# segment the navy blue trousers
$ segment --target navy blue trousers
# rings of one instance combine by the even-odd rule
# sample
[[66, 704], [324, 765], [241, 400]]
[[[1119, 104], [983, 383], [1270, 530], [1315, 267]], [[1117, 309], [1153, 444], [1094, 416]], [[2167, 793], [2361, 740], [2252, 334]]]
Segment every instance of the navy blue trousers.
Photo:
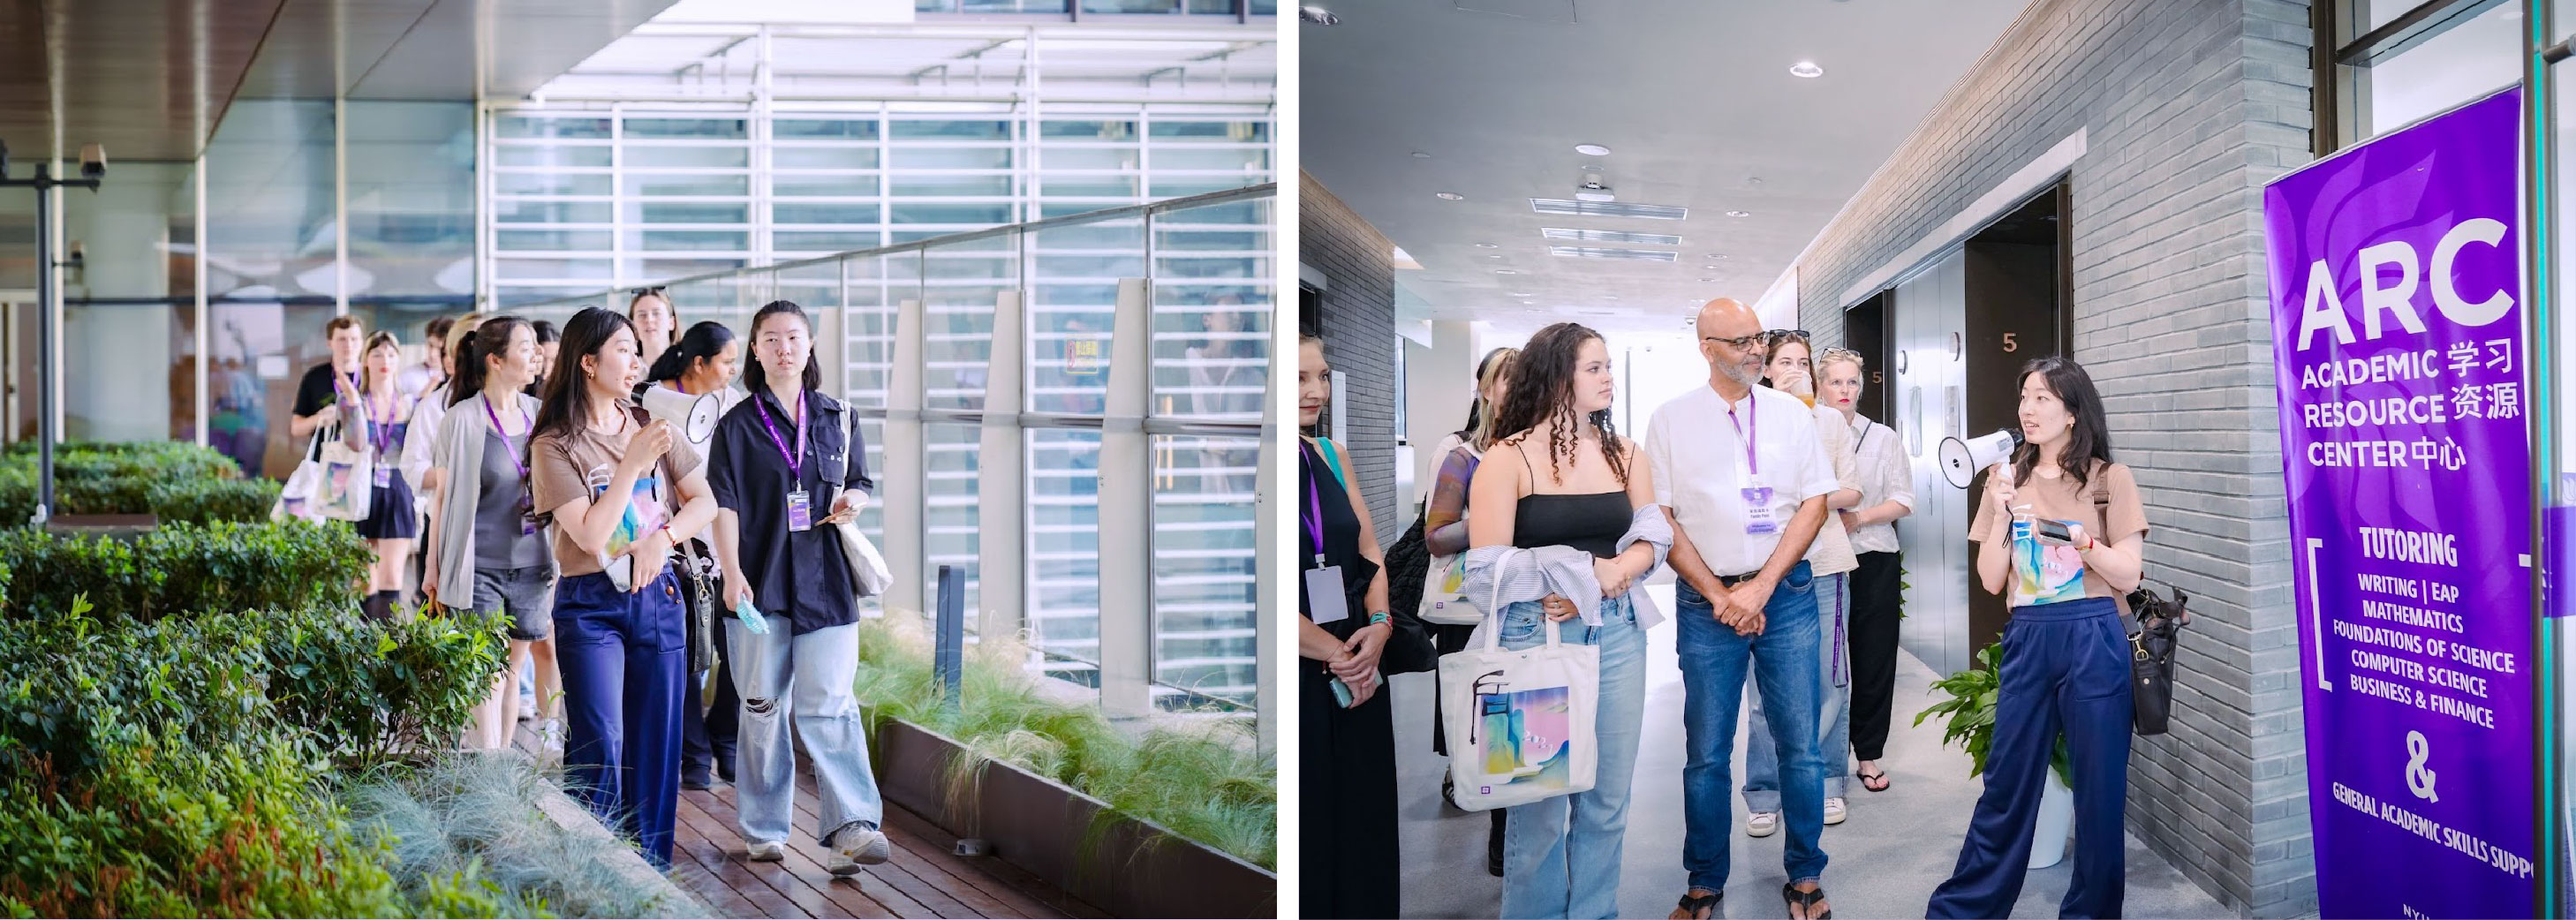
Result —
[[2009, 916], [2022, 888], [2052, 750], [2062, 730], [2068, 743], [2075, 809], [2075, 839], [2072, 881], [2060, 905], [2061, 918], [2115, 918], [2121, 916], [2124, 892], [2124, 803], [2133, 714], [2129, 646], [2117, 604], [2109, 598], [2088, 599], [2014, 609], [2001, 638], [2000, 684], [1983, 788], [1952, 876], [1936, 889], [1926, 909], [1929, 918], [2001, 918]]
[[575, 794], [610, 828], [636, 839], [644, 856], [658, 868], [669, 868], [676, 815], [686, 660], [684, 609], [676, 576], [668, 572], [635, 594], [617, 590], [604, 573], [563, 578], [557, 590], [554, 617], [558, 661], [565, 695], [566, 759]]

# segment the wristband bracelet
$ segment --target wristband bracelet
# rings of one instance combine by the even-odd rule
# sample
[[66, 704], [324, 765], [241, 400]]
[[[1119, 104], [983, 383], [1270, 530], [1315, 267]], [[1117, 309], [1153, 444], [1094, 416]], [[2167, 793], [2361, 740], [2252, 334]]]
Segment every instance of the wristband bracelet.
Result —
[[1378, 611], [1370, 613], [1369, 625], [1375, 625], [1381, 623], [1386, 623], [1391, 621], [1391, 613], [1384, 611]]

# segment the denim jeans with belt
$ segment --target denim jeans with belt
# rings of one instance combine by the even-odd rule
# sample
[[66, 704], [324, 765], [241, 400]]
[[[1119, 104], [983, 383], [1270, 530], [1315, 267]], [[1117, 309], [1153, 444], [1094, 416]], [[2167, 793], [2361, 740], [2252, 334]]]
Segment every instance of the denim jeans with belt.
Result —
[[[1846, 797], [1850, 762], [1850, 681], [1853, 671], [1846, 651], [1849, 628], [1849, 573], [1814, 576], [1812, 591], [1818, 612], [1819, 640], [1816, 647], [1822, 672], [1818, 748], [1824, 767], [1824, 797]], [[1752, 698], [1747, 753], [1747, 772], [1741, 790], [1748, 812], [1775, 812], [1781, 810], [1780, 761], [1763, 706], [1763, 696], [1758, 693]]]
[[1819, 879], [1828, 860], [1818, 844], [1822, 829], [1823, 759], [1817, 748], [1818, 706], [1824, 677], [1816, 648], [1821, 640], [1811, 568], [1800, 561], [1777, 586], [1765, 606], [1765, 629], [1749, 637], [1715, 620], [1714, 605], [1686, 583], [1676, 587], [1677, 648], [1683, 677], [1686, 763], [1683, 773], [1686, 834], [1682, 859], [1692, 888], [1723, 892], [1730, 870], [1732, 806], [1730, 795], [1733, 740], [1748, 669], [1752, 672], [1782, 768], [1780, 791], [1787, 834], [1783, 866], [1791, 883]]
[[743, 703], [738, 733], [737, 826], [747, 842], [785, 841], [794, 825], [795, 750], [800, 744], [810, 759], [818, 788], [817, 833], [827, 847], [840, 829], [855, 822], [874, 827], [882, 823], [882, 800], [869, 762], [868, 737], [853, 689], [858, 656], [856, 623], [790, 636], [790, 619], [777, 615], [766, 634], [753, 634], [737, 619], [725, 618], [735, 684]]
[[[1620, 916], [1617, 900], [1630, 791], [1641, 728], [1645, 691], [1645, 633], [1638, 627], [1633, 605], [1625, 597], [1603, 601], [1598, 628], [1570, 619], [1557, 626], [1562, 643], [1597, 645], [1600, 650], [1596, 741], [1599, 753], [1595, 786], [1587, 791], [1508, 808], [1501, 913], [1506, 918], [1608, 918]], [[1499, 641], [1505, 649], [1519, 650], [1545, 644], [1544, 613], [1536, 601], [1510, 604], [1502, 614]]]

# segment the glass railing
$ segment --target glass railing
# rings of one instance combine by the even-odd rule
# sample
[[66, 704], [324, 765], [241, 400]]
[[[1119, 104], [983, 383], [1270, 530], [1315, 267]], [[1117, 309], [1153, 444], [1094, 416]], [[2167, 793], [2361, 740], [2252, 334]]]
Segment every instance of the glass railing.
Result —
[[[812, 314], [827, 387], [859, 407], [866, 462], [880, 493], [859, 521], [898, 575], [884, 608], [931, 610], [940, 565], [963, 570], [969, 633], [1014, 633], [1029, 645], [1031, 668], [1095, 689], [1111, 712], [1189, 709], [1256, 710], [1264, 681], [1255, 492], [1270, 379], [1275, 183], [793, 262], [661, 281], [686, 325], [721, 320], [747, 342], [751, 315], [770, 300], [793, 300]], [[561, 321], [584, 307], [623, 308], [632, 292], [622, 289], [511, 307], [510, 314]]]

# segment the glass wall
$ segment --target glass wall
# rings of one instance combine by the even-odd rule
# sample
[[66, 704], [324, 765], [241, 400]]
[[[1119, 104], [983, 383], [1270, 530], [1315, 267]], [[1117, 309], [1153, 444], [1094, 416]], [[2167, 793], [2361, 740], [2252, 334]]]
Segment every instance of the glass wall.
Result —
[[2518, 51], [2524, 22], [2524, 0], [2337, 0], [2333, 15], [2326, 18], [2336, 49], [2336, 81], [2321, 97], [2336, 148], [2386, 133], [2517, 82], [2523, 77]]
[[[1163, 708], [1249, 708], [1256, 693], [1257, 578], [1254, 506], [1274, 295], [1273, 186], [1263, 186], [1021, 227], [1006, 227], [777, 266], [680, 280], [667, 288], [685, 318], [743, 325], [762, 301], [788, 294], [844, 333], [819, 355], [858, 410], [879, 495], [860, 523], [898, 565], [903, 550], [917, 547], [920, 582], [911, 602], [928, 609], [940, 565], [959, 567], [967, 576], [966, 608], [1005, 610], [1028, 640], [1033, 668], [1096, 687], [1107, 662], [1141, 662], [1154, 685], [1144, 696]], [[1140, 583], [1121, 584], [1120, 542], [1103, 539], [1104, 522], [1133, 519], [1149, 533]], [[994, 416], [994, 360], [1019, 353], [1021, 413]], [[513, 313], [558, 320], [623, 294], [598, 291], [514, 307]], [[1004, 424], [1020, 450], [1017, 481], [995, 480], [987, 428]], [[1141, 437], [1151, 467], [1103, 470], [1104, 438]], [[1145, 648], [1104, 647], [1104, 618], [1146, 617]], [[920, 365], [895, 366], [903, 316], [920, 318]], [[1128, 423], [1108, 418], [1113, 386], [1132, 386], [1145, 415]], [[1118, 340], [1150, 349], [1132, 379], [1114, 380]], [[1018, 598], [991, 598], [984, 576], [999, 564], [1018, 572]], [[986, 522], [1005, 509], [1019, 515], [1018, 540], [987, 541]], [[920, 405], [895, 405], [898, 376], [918, 373]], [[918, 414], [917, 441], [888, 443], [894, 421]], [[1023, 304], [1018, 328], [996, 328], [999, 305]], [[1106, 609], [1104, 596], [1144, 596], [1142, 609]], [[906, 508], [918, 516], [919, 532], [889, 533]], [[1121, 325], [1122, 291], [1141, 293], [1131, 308], [1136, 327]], [[1131, 495], [1136, 504], [1103, 510], [1104, 495]], [[909, 474], [889, 462], [912, 460]]]

